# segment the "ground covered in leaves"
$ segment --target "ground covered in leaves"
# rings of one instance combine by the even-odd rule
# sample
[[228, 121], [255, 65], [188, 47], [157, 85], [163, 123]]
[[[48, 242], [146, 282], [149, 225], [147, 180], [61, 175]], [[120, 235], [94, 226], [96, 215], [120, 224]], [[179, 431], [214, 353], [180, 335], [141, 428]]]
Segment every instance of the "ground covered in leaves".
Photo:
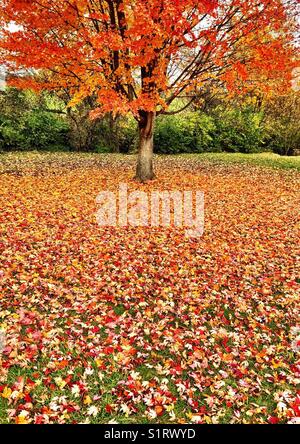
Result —
[[[132, 182], [134, 158], [128, 156], [58, 154], [11, 154], [0, 156], [0, 330], [2, 345], [0, 356], [0, 422], [35, 423], [117, 422], [182, 423], [258, 423], [297, 422], [300, 415], [299, 383], [300, 379], [299, 346], [299, 190], [300, 176], [298, 170], [283, 170], [190, 157], [161, 157], [155, 161], [159, 180], [143, 185]], [[99, 227], [95, 220], [97, 194], [104, 189], [116, 190], [121, 182], [140, 190], [202, 190], [205, 194], [205, 234], [199, 239], [186, 238], [183, 230], [176, 228], [127, 228]]]

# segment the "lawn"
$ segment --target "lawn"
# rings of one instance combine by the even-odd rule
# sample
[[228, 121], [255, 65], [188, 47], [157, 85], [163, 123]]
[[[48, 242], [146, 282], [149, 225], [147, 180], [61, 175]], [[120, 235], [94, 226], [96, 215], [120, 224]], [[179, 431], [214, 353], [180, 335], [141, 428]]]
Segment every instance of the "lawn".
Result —
[[292, 156], [281, 156], [273, 153], [267, 152], [255, 154], [231, 153], [207, 153], [200, 155], [196, 155], [199, 159], [204, 160], [204, 159], [215, 163], [224, 162], [244, 164], [261, 166], [266, 167], [288, 169], [295, 169], [300, 170], [300, 156], [290, 157]]
[[[0, 352], [0, 423], [229, 423], [293, 423], [300, 417], [299, 234], [299, 212], [300, 158], [281, 157], [268, 153], [255, 155], [229, 154], [156, 156], [157, 179], [147, 184], [138, 184], [132, 180], [135, 156], [101, 154], [12, 153], [0, 155]], [[153, 190], [202, 190], [205, 194], [205, 232], [201, 238], [186, 238], [183, 228], [101, 227], [96, 224], [96, 197], [101, 190], [117, 190], [120, 183], [127, 183], [130, 188], [149, 192]]]

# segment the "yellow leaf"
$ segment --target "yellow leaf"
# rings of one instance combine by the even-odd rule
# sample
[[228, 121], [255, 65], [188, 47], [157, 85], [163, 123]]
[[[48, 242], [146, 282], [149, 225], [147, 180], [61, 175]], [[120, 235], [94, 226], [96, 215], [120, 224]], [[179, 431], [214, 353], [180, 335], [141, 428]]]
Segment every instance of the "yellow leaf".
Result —
[[1, 396], [6, 399], [9, 399], [12, 393], [12, 390], [10, 388], [6, 387], [5, 387], [3, 391]]
[[84, 404], [86, 405], [90, 405], [92, 402], [91, 398], [89, 398], [91, 397], [87, 395], [84, 399]]
[[61, 389], [63, 389], [67, 383], [67, 382], [62, 379], [61, 377], [58, 377], [54, 379], [57, 386]]
[[28, 424], [28, 421], [25, 416], [21, 415], [17, 416], [16, 420], [16, 424]]
[[96, 362], [97, 367], [101, 367], [103, 363], [103, 360], [99, 359], [95, 359], [95, 364]]

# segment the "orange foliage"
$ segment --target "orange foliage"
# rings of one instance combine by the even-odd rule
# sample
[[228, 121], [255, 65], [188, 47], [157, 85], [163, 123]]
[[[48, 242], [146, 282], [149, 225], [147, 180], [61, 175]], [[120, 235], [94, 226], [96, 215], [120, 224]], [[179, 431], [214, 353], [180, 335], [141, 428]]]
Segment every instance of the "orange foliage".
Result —
[[[92, 0], [31, 0], [3, 0], [0, 15], [0, 21], [2, 38], [0, 42], [0, 62], [5, 64], [11, 73], [45, 70], [49, 73], [47, 82], [25, 78], [13, 80], [16, 85], [26, 87], [55, 89], [67, 88], [72, 94], [71, 106], [78, 103], [85, 97], [96, 93], [100, 107], [93, 115], [110, 111], [122, 113], [132, 112], [136, 117], [141, 110], [163, 112], [175, 98], [193, 94], [200, 87], [213, 78], [220, 78], [232, 89], [247, 85], [247, 78], [256, 78], [255, 73], [259, 71], [261, 80], [271, 72], [289, 83], [293, 57], [291, 15], [296, 2], [291, 1], [284, 4], [279, 0], [231, 0], [224, 2], [213, 0], [102, 0], [96, 2]], [[17, 31], [11, 32], [8, 25], [12, 22], [19, 27]]]

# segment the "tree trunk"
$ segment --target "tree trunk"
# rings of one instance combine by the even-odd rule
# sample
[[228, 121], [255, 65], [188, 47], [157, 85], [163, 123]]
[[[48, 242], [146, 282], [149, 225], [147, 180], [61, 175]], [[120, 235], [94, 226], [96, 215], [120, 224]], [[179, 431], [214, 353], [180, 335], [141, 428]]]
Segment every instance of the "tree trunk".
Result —
[[155, 177], [153, 169], [153, 143], [154, 129], [155, 119], [156, 115], [155, 112], [147, 112], [144, 111], [140, 112], [139, 131], [139, 145], [137, 165], [135, 178], [141, 182], [145, 182], [151, 180]]

